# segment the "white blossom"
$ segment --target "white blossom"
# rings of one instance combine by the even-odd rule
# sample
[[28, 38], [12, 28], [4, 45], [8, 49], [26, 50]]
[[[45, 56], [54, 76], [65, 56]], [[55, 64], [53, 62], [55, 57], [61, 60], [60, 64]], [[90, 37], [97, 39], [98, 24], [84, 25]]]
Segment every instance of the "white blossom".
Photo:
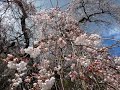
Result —
[[38, 72], [42, 75], [46, 73], [48, 71], [44, 68], [42, 69]]
[[100, 40], [102, 38], [97, 34], [92, 34], [88, 37], [91, 39], [95, 41], [96, 40]]
[[17, 87], [21, 82], [22, 84], [22, 79], [20, 78], [16, 78], [18, 79], [13, 79], [12, 82], [13, 82], [13, 86]]
[[90, 40], [92, 40], [92, 44], [96, 46], [99, 45], [101, 41], [101, 37], [97, 34], [91, 34], [89, 37]]
[[34, 53], [33, 52], [33, 47], [29, 47], [24, 49], [25, 53], [30, 54]]
[[75, 42], [74, 40], [75, 45], [89, 45], [87, 44], [91, 42], [87, 39], [87, 34], [85, 34], [78, 36], [75, 40]]
[[67, 44], [65, 41], [66, 40], [62, 40], [64, 39], [60, 37], [57, 42], [57, 43], [61, 49], [62, 48]]
[[38, 48], [29, 47], [23, 50], [25, 50], [25, 53], [30, 54], [30, 55], [32, 58], [36, 58], [40, 53], [40, 49]]
[[19, 84], [20, 83], [17, 82], [13, 83], [13, 86], [17, 87]]
[[15, 73], [15, 76], [18, 78], [21, 76], [17, 73]]
[[51, 89], [54, 84], [55, 80], [54, 76], [53, 78], [52, 76], [51, 78], [46, 80], [45, 83], [42, 83], [42, 90], [47, 90]]
[[54, 70], [58, 71], [62, 68], [61, 67], [59, 64], [58, 67], [54, 67]]
[[75, 68], [75, 64], [74, 63], [71, 65], [71, 69], [74, 69]]
[[120, 57], [117, 57], [114, 59], [115, 63], [120, 65]]
[[36, 87], [37, 85], [37, 83], [33, 83], [33, 86]]
[[40, 49], [38, 48], [34, 48], [33, 52], [30, 54], [32, 58], [36, 58], [40, 53]]
[[34, 45], [37, 45], [39, 42], [40, 41], [34, 41]]
[[42, 80], [38, 80], [38, 84], [40, 88], [42, 85]]
[[85, 67], [89, 66], [90, 62], [90, 59], [86, 59], [83, 61], [81, 61], [81, 65]]
[[23, 71], [27, 69], [26, 67], [27, 63], [23, 61], [22, 61], [18, 64], [16, 64], [17, 68], [17, 69], [19, 72]]
[[16, 65], [14, 61], [9, 61], [7, 65], [8, 68], [12, 69], [16, 69]]

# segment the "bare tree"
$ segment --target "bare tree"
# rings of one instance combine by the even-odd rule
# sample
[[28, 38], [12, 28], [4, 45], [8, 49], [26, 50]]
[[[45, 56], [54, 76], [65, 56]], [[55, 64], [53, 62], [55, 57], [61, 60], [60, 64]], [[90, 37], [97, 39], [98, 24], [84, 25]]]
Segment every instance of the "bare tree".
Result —
[[[15, 35], [13, 34], [19, 33], [19, 35], [18, 35], [14, 38], [18, 38], [17, 39], [21, 37], [21, 36], [25, 36], [24, 37], [25, 42], [24, 40], [25, 46], [26, 49], [29, 45], [29, 37], [30, 39], [29, 35], [30, 29], [31, 28], [27, 27], [26, 23], [26, 19], [30, 17], [29, 16], [35, 11], [35, 9], [31, 2], [28, 3], [26, 0], [6, 0], [8, 1], [3, 1], [2, 4], [3, 4], [3, 8], [5, 8], [4, 12], [1, 14], [1, 18], [4, 19], [5, 19], [5, 13], [6, 15], [9, 11], [11, 13], [12, 17], [13, 19], [14, 17], [15, 23], [17, 23], [19, 27], [15, 27], [15, 24], [13, 27], [14, 30], [12, 34]], [[22, 34], [21, 32], [22, 30]], [[13, 42], [13, 39], [12, 40]]]

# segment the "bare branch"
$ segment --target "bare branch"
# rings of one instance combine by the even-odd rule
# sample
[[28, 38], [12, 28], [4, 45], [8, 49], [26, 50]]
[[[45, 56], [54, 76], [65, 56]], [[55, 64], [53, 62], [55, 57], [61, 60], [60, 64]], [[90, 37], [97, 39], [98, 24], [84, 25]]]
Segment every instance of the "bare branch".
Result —
[[29, 45], [29, 38], [26, 26], [26, 22], [25, 21], [27, 17], [28, 17], [23, 5], [21, 1], [17, 0], [14, 0], [14, 2], [18, 5], [21, 10], [23, 15], [22, 15], [21, 19], [21, 23], [22, 31], [24, 35], [26, 45], [25, 46], [26, 49]]

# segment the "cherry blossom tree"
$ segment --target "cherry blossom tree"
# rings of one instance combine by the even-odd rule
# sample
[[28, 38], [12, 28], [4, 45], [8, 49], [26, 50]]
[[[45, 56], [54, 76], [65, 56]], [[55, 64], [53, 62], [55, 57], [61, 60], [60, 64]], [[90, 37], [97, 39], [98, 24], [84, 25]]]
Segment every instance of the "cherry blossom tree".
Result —
[[[24, 7], [26, 6], [26, 2], [25, 4], [24, 1], [16, 0], [8, 0], [8, 4], [12, 4], [13, 3], [17, 6], [20, 11], [21, 15], [20, 13], [21, 18], [19, 19], [21, 24], [21, 29], [26, 43], [25, 48], [19, 47], [18, 52], [13, 54], [9, 53], [6, 57], [2, 58], [2, 62], [1, 67], [2, 67], [3, 63], [6, 69], [2, 71], [0, 83], [0, 89], [3, 90], [118, 90], [119, 88], [119, 83], [120, 57], [114, 57], [110, 56], [109, 51], [108, 53], [109, 47], [102, 47], [101, 43], [102, 39], [103, 38], [99, 35], [94, 33], [95, 34], [90, 34], [81, 29], [79, 22], [83, 22], [79, 20], [76, 20], [76, 19], [72, 13], [76, 8], [75, 6], [78, 6], [79, 2], [81, 4], [86, 16], [83, 21], [86, 20], [90, 21], [91, 13], [89, 17], [85, 10], [84, 3], [86, 2], [82, 0], [74, 0], [72, 4], [70, 4], [70, 6], [68, 10], [63, 11], [58, 7], [38, 12], [35, 14], [29, 15], [29, 10], [27, 14], [27, 12]], [[26, 19], [30, 18], [31, 22], [35, 22], [34, 27], [36, 28], [36, 32], [32, 34], [37, 38], [33, 40], [33, 44], [29, 46], [28, 36], [29, 32], [28, 34], [29, 29], [25, 29], [27, 28], [26, 23]], [[85, 1], [88, 2], [88, 0]], [[96, 0], [91, 0], [94, 1]]]

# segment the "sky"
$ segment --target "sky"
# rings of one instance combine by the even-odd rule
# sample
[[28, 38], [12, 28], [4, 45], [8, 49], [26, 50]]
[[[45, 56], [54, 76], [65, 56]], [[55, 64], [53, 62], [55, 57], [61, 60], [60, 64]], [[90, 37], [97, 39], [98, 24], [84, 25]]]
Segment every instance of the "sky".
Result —
[[[82, 28], [84, 28], [85, 31], [91, 33], [96, 33], [100, 34], [103, 38], [110, 38], [114, 36], [114, 38], [115, 40], [119, 40], [120, 38], [120, 25], [116, 23], [115, 22], [110, 16], [108, 16], [105, 18], [109, 20], [110, 19], [113, 21], [112, 24], [109, 25], [100, 23], [98, 24], [90, 22], [92, 23], [86, 23], [86, 25], [83, 25]], [[57, 1], [58, 1], [58, 6], [63, 8], [60, 8], [64, 10], [67, 8], [67, 4], [72, 0], [34, 0], [33, 1], [35, 1], [35, 6], [36, 6], [38, 11], [41, 10], [45, 9], [49, 9], [57, 6]], [[114, 56], [120, 56], [120, 47], [116, 47], [112, 49], [111, 48], [110, 53]], [[109, 46], [115, 43], [116, 42], [113, 40], [112, 40], [107, 39], [103, 40], [102, 44], [105, 46]], [[116, 2], [116, 5], [120, 5], [120, 0], [112, 0]], [[11, 13], [9, 12], [7, 13], [7, 17], [9, 15], [8, 13]], [[4, 1], [5, 0], [0, 0], [0, 1]], [[32, 0], [29, 0], [31, 1], [32, 1]]]
[[[55, 7], [58, 5], [60, 7], [62, 7], [62, 9], [65, 9], [66, 4], [67, 4], [72, 0], [35, 0], [36, 7], [40, 8], [41, 6], [41, 9], [47, 9]], [[57, 5], [57, 3], [58, 3], [58, 4]]]

